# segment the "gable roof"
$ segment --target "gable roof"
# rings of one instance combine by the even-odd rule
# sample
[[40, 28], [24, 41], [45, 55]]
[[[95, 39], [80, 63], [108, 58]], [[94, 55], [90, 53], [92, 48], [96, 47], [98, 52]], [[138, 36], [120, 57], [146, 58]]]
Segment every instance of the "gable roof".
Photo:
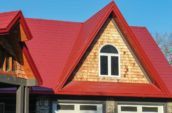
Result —
[[[20, 23], [20, 26], [22, 26], [22, 30], [24, 30], [21, 32], [26, 34], [26, 38], [28, 39], [24, 40], [20, 40], [23, 42], [23, 48], [22, 50], [32, 70], [35, 76], [36, 80], [38, 84], [41, 84], [42, 81], [38, 71], [37, 68], [36, 68], [32, 58], [29, 51], [28, 50], [28, 49], [25, 44], [25, 41], [27, 41], [31, 39], [32, 39], [32, 37], [31, 33], [23, 16], [21, 11], [12, 11], [14, 12], [10, 12], [0, 13], [0, 35], [5, 35], [9, 34], [11, 30], [16, 24]], [[30, 79], [30, 80], [34, 78], [30, 78], [26, 75], [27, 76], [23, 78], [26, 79]], [[7, 73], [1, 72], [0, 73], [2, 75], [6, 74]], [[21, 78], [16, 76], [15, 76], [17, 78]]]
[[[125, 20], [114, 2], [112, 2], [109, 4], [91, 18], [89, 20], [85, 22], [81, 30], [81, 32], [79, 36], [77, 41], [79, 42], [74, 45], [76, 45], [73, 49], [75, 52], [72, 51], [71, 56], [68, 62], [66, 66], [68, 69], [64, 69], [64, 73], [61, 80], [62, 80], [61, 84], [60, 85], [61, 87], [59, 88], [63, 88], [67, 80], [86, 51], [94, 39], [98, 32], [101, 28], [109, 16], [112, 15], [114, 19], [118, 25], [123, 34], [130, 45], [146, 71], [150, 76], [153, 81], [153, 83], [165, 93], [167, 93], [169, 92], [168, 85], [164, 84], [167, 83], [161, 77], [165, 76], [163, 75], [158, 75], [161, 73], [157, 72], [160, 69], [151, 63], [155, 63], [154, 62], [150, 61], [154, 59], [149, 59], [147, 55], [152, 56], [152, 53], [146, 54], [143, 48], [139, 43], [143, 43], [142, 44], [145, 42], [140, 42], [140, 41], [137, 34], [139, 33], [137, 31], [136, 34], [134, 34], [131, 28], [130, 28]], [[157, 59], [165, 61], [163, 65], [169, 66], [166, 61], [165, 57], [158, 57]], [[144, 36], [144, 39], [150, 40], [150, 38], [152, 39], [152, 37], [149, 36], [151, 35], [147, 35], [146, 39]], [[157, 48], [154, 43], [156, 43], [153, 40], [151, 40], [153, 44], [154, 44], [152, 48]], [[168, 74], [172, 74], [171, 68], [169, 71], [168, 69]], [[159, 49], [157, 51], [157, 53], [158, 53], [162, 55], [162, 54]], [[79, 43], [80, 45], [81, 50], [78, 50]], [[87, 26], [87, 25], [91, 27], [90, 28], [88, 27]], [[154, 56], [156, 55], [153, 52]], [[144, 35], [145, 36], [144, 34], [142, 37], [142, 39]], [[83, 40], [81, 41], [79, 41], [79, 40]], [[146, 40], [145, 43], [147, 43]], [[150, 46], [149, 46], [150, 48], [152, 47]], [[56, 90], [57, 92], [59, 91], [57, 90]], [[85, 37], [87, 38], [82, 38]]]
[[[105, 7], [88, 20], [82, 23], [58, 21], [38, 19], [25, 19], [33, 36], [32, 40], [26, 42], [26, 44], [35, 64], [39, 71], [43, 82], [41, 86], [45, 87], [52, 88], [56, 94], [81, 95], [89, 95], [110, 96], [114, 96], [151, 97], [172, 98], [172, 76], [171, 78], [172, 71], [170, 66], [163, 55], [151, 36], [147, 29], [143, 27], [130, 27], [125, 20], [114, 2], [111, 2]], [[153, 83], [147, 84], [137, 84], [121, 83], [117, 83], [79, 82], [73, 82], [67, 83], [68, 79], [91, 44], [95, 37], [110, 15], [112, 16], [115, 21], [122, 32], [124, 36], [136, 55], [145, 70], [149, 75]], [[142, 89], [142, 91], [139, 90]]]

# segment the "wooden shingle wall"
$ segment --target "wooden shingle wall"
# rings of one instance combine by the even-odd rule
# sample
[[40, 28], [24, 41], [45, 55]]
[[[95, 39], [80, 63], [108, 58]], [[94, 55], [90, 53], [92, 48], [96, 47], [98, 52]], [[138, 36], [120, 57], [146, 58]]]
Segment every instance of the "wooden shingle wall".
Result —
[[[109, 19], [100, 31], [96, 38], [89, 49], [85, 55], [85, 58], [83, 58], [75, 73], [73, 74], [74, 78], [72, 78], [76, 81], [90, 81], [109, 82], [116, 82], [135, 83], [149, 83], [148, 77], [136, 59], [136, 58], [132, 52], [131, 48], [129, 47], [124, 39], [124, 38], [118, 29], [114, 21], [115, 20]], [[111, 77], [105, 77], [99, 76], [99, 52], [101, 47], [106, 44], [110, 44], [113, 45], [118, 49], [120, 56], [120, 76], [119, 78]]]

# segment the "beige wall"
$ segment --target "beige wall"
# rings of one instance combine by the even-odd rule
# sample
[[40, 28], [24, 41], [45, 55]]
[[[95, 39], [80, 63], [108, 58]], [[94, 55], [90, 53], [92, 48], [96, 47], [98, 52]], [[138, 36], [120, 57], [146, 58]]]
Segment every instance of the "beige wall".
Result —
[[[149, 82], [146, 77], [146, 75], [136, 60], [136, 59], [131, 52], [125, 41], [120, 33], [117, 28], [114, 21], [109, 19], [103, 27], [91, 46], [89, 50], [86, 54], [85, 59], [83, 59], [78, 69], [74, 74], [74, 80], [77, 81], [93, 81], [112, 82], [116, 82], [135, 83], [147, 83]], [[114, 77], [100, 77], [99, 74], [99, 50], [104, 44], [111, 44], [115, 46], [119, 51], [120, 55], [120, 76], [122, 76], [118, 79]]]

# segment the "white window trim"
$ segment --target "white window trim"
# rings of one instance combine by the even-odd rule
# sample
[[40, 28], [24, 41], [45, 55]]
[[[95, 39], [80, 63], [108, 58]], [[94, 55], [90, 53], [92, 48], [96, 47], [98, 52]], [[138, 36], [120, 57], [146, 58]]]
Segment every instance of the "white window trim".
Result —
[[[99, 59], [98, 57], [99, 61], [98, 59], [99, 63], [98, 62], [99, 67], [98, 65], [99, 68], [99, 77], [107, 77], [120, 78], [121, 76], [121, 74], [120, 69], [121, 71], [120, 64], [120, 53], [118, 49], [115, 45], [107, 43], [103, 45], [102, 45], [99, 50], [99, 56], [98, 54]], [[108, 75], [102, 75], [101, 72], [101, 68], [100, 63], [101, 65], [101, 61], [100, 57], [102, 56], [107, 56], [108, 58], [108, 70]], [[112, 75], [111, 72], [111, 68], [110, 69], [109, 67], [111, 67], [111, 60], [110, 56], [111, 58], [113, 56], [117, 56], [118, 58], [118, 75]], [[118, 53], [118, 54], [105, 53], [101, 53], [101, 49], [105, 46], [108, 45], [112, 46], [117, 49]]]
[[[155, 112], [142, 112], [142, 108], [145, 107], [157, 107], [158, 108], [158, 112], [156, 112], [157, 113], [164, 113], [164, 106], [162, 105], [130, 105], [124, 104], [126, 105], [118, 105], [118, 113], [155, 113]], [[130, 107], [137, 107], [137, 111], [135, 112], [131, 111], [133, 112], [131, 112], [127, 111], [129, 112], [125, 111], [121, 111], [121, 107], [127, 107], [125, 106]]]
[[[55, 101], [54, 100], [52, 107], [53, 111], [52, 109], [53, 113], [59, 113], [66, 112], [64, 113], [69, 112], [70, 112], [74, 113], [72, 112], [77, 113], [78, 111], [82, 111], [87, 113], [92, 112], [92, 111], [88, 110], [80, 110], [80, 106], [83, 105], [92, 105], [97, 107], [97, 111], [93, 111], [93, 112], [99, 113], [103, 113], [103, 104], [99, 104], [89, 103], [59, 103]], [[74, 105], [74, 110], [61, 110], [57, 111], [57, 105]]]

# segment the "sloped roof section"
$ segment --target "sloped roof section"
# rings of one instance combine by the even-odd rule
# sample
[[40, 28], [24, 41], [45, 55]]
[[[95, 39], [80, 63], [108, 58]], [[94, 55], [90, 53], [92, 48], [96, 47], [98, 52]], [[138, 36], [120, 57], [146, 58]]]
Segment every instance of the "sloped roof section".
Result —
[[34, 38], [26, 43], [29, 50], [40, 73], [43, 80], [43, 82], [42, 86], [48, 87], [54, 89], [61, 81], [60, 77], [64, 75], [63, 74], [62, 72], [65, 66], [67, 60], [71, 58], [69, 56], [71, 53], [72, 48], [74, 45], [81, 28], [82, 24], [82, 23], [67, 22], [59, 21], [46, 20], [38, 19], [26, 19], [27, 22]]
[[10, 28], [10, 24], [14, 21], [17, 16], [19, 12], [17, 11], [12, 12], [0, 13], [0, 30], [3, 30], [8, 28], [9, 26]]
[[[26, 21], [33, 36], [33, 38], [26, 42], [27, 48], [30, 56], [32, 56], [34, 64], [35, 64], [41, 76], [43, 84], [39, 86], [45, 87], [52, 88], [55, 94], [78, 95], [89, 95], [108, 96], [147, 97], [168, 98], [172, 98], [172, 83], [171, 85], [172, 77], [171, 78], [172, 71], [170, 66], [168, 63], [146, 28], [142, 27], [130, 27], [127, 23], [114, 2], [111, 2], [101, 10], [85, 22], [81, 23], [73, 22], [69, 22], [50, 20], [37, 19], [27, 18]], [[137, 84], [119, 83], [79, 82], [74, 81], [67, 83], [68, 79], [78, 64], [98, 33], [106, 21], [110, 16], [114, 19], [124, 36], [136, 55], [140, 62], [143, 67], [148, 74], [152, 82], [153, 83], [147, 84]], [[141, 87], [144, 90], [140, 91]]]
[[[125, 97], [129, 96], [130, 97], [148, 97], [159, 98], [168, 97], [167, 95], [163, 95], [165, 94], [154, 85], [152, 84], [139, 84], [121, 83], [115, 83], [103, 82], [105, 83], [99, 82], [81, 82], [75, 81], [73, 82], [72, 82], [65, 87], [62, 92], [59, 92], [59, 94], [64, 94], [81, 95], [85, 95], [89, 96], [91, 94], [93, 96], [98, 96], [96, 95], [103, 96], [110, 96]], [[140, 90], [141, 89], [143, 90]]]
[[[131, 28], [138, 40], [139, 44], [145, 53], [148, 58], [148, 60], [151, 64], [159, 76], [159, 79], [163, 79], [162, 80], [170, 93], [172, 93], [172, 71], [171, 67], [163, 54], [151, 35], [145, 27], [131, 27]], [[154, 82], [156, 82], [155, 80]]]

